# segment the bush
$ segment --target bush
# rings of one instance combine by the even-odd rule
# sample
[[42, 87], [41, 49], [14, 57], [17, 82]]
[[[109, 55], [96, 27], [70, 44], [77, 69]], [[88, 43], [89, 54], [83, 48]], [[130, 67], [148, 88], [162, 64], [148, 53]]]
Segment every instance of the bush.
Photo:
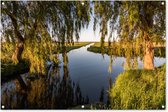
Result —
[[166, 106], [165, 105], [166, 103], [165, 101], [166, 96], [165, 98], [166, 85], [165, 87], [166, 81], [166, 66], [165, 63], [162, 67], [158, 68], [157, 67], [154, 71], [138, 70], [132, 70], [126, 71], [120, 74], [117, 78], [115, 83], [110, 90], [110, 100], [112, 109], [162, 109], [162, 105]]

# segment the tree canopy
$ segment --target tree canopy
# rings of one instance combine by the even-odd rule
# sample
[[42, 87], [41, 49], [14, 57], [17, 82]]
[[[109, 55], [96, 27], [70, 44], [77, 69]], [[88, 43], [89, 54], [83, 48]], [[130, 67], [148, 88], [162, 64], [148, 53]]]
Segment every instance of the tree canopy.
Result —
[[[152, 48], [151, 42], [155, 41], [156, 42], [163, 41], [165, 37], [165, 1], [153, 1], [149, 2], [141, 1], [1, 1], [2, 7], [1, 6], [2, 11], [1, 17], [2, 29], [2, 40], [7, 42], [14, 43], [15, 48], [16, 46], [14, 59], [18, 62], [22, 54], [27, 57], [33, 61], [30, 63], [40, 62], [43, 66], [45, 61], [49, 56], [51, 60], [58, 59], [52, 55], [54, 50], [58, 53], [61, 46], [65, 50], [65, 43], [73, 44], [75, 39], [78, 40], [81, 29], [88, 26], [91, 19], [90, 19], [92, 14], [94, 17], [94, 29], [95, 31], [98, 24], [100, 27], [101, 41], [100, 39], [101, 44], [102, 52], [104, 51], [104, 41], [109, 32], [109, 40], [110, 42], [114, 31], [117, 31], [118, 37], [121, 43], [120, 48], [124, 45], [128, 47], [127, 51], [129, 51], [129, 46], [131, 45], [136, 47], [136, 53], [141, 52], [138, 48], [142, 45], [145, 53], [146, 46], [150, 46]], [[36, 63], [32, 69], [37, 67]], [[40, 71], [41, 67], [37, 70]], [[41, 63], [40, 60], [44, 60]], [[130, 54], [131, 51], [127, 53]], [[149, 43], [148, 45], [145, 43]], [[152, 59], [152, 53], [151, 56]]]
[[[65, 42], [69, 43], [73, 43], [74, 41], [74, 36], [78, 41], [79, 37], [79, 33], [82, 27], [87, 27], [89, 23], [90, 19], [90, 2], [85, 2], [83, 6], [80, 2], [66, 2], [50, 1], [46, 2], [38, 1], [5, 1], [0, 3], [2, 3], [2, 19], [3, 31], [2, 29], [3, 40], [16, 43], [17, 42], [23, 42], [25, 47], [25, 57], [28, 57], [33, 64], [32, 71], [34, 71], [34, 69], [39, 69], [36, 71], [40, 71], [40, 69], [44, 68], [44, 64], [47, 57], [50, 55], [50, 59], [57, 59], [58, 58], [52, 56], [53, 52], [51, 51], [56, 50], [54, 51], [58, 53], [58, 49], [65, 46]], [[40, 64], [40, 65], [42, 67], [36, 66]], [[55, 45], [53, 42], [56, 41]], [[61, 47], [60, 45], [61, 42]], [[31, 48], [33, 47], [34, 49]]]
[[[144, 59], [143, 57], [144, 63], [144, 68], [151, 69], [155, 68], [154, 67], [153, 60], [154, 57], [153, 42], [163, 42], [165, 38], [165, 10], [165, 2], [163, 1], [111, 1], [105, 1], [107, 2], [102, 1], [98, 1], [94, 2], [94, 15], [95, 13], [94, 29], [94, 31], [98, 22], [100, 24], [101, 42], [102, 52], [104, 52], [103, 46], [105, 37], [107, 37], [108, 30], [110, 34], [109, 41], [115, 29], [117, 31], [118, 39], [119, 37], [120, 46], [116, 46], [119, 47], [125, 47], [126, 52], [126, 56], [131, 57], [135, 54], [140, 54], [141, 48], [142, 48]], [[134, 48], [136, 49], [131, 49]]]

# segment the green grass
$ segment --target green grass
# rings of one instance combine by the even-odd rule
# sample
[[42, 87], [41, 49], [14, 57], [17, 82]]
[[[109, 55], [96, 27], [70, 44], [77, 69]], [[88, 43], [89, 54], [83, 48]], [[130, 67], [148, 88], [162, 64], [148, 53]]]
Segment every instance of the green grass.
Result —
[[[88, 51], [96, 53], [101, 53], [101, 47], [93, 46], [89, 46], [91, 47], [87, 48]], [[120, 53], [117, 53], [116, 49], [114, 50], [112, 50], [112, 54], [116, 56], [124, 56], [123, 50], [120, 50]], [[105, 54], [109, 54], [108, 49], [109, 48], [105, 48], [104, 51]]]
[[[71, 46], [67, 45], [66, 48], [67, 53], [68, 52], [72, 50], [77, 49], [83, 46], [85, 46], [91, 43], [89, 42], [75, 42], [73, 46]], [[63, 52], [61, 48], [59, 52], [62, 53]]]
[[[100, 42], [95, 42], [92, 46], [96, 47], [100, 47]], [[108, 47], [108, 42], [105, 42], [104, 45], [106, 47]]]
[[83, 46], [85, 46], [91, 43], [89, 42], [77, 42], [73, 44], [75, 45], [73, 46], [67, 46], [67, 50], [66, 48], [67, 52], [68, 52], [72, 50], [77, 49]]
[[115, 83], [109, 91], [110, 95], [111, 108], [114, 109], [162, 109], [162, 105], [164, 105], [165, 107], [166, 101], [165, 93], [166, 89], [166, 66], [165, 63], [162, 67], [156, 68], [156, 69], [152, 71], [140, 70], [132, 70], [126, 71], [120, 74], [117, 78]]
[[[166, 53], [165, 51], [166, 51], [165, 47], [155, 47], [154, 50], [154, 56], [159, 57], [165, 57]], [[124, 48], [111, 48], [112, 50], [112, 55], [119, 56], [125, 56], [125, 52]], [[99, 45], [99, 43], [98, 43], [94, 44], [95, 45], [88, 47], [90, 48], [87, 48], [88, 51], [96, 53], [101, 53], [101, 47], [97, 45]], [[105, 54], [109, 54], [108, 49], [108, 48], [106, 45], [104, 51]]]
[[[166, 47], [165, 41], [164, 43], [159, 43], [153, 42], [154, 47]], [[101, 43], [100, 45], [100, 42], [95, 42], [93, 46], [96, 47], [100, 47]], [[122, 45], [123, 48], [124, 46], [124, 44], [120, 44], [119, 42], [115, 42], [116, 45], [118, 46]], [[106, 47], [108, 47], [108, 42], [105, 42], [104, 45]], [[111, 43], [112, 43], [112, 42], [111, 41]]]

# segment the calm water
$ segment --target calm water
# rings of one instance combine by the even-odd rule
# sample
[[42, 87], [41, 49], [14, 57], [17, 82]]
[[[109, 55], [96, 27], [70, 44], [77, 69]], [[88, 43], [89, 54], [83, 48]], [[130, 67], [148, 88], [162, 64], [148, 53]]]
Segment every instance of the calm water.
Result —
[[[61, 63], [59, 68], [52, 68], [51, 73], [46, 76], [38, 78], [31, 79], [28, 74], [21, 75], [27, 85], [30, 85], [29, 89], [25, 91], [22, 90], [18, 80], [16, 79], [6, 83], [2, 84], [1, 94], [2, 98], [2, 104], [7, 108], [60, 108], [60, 109], [64, 108], [75, 107], [76, 105], [89, 104], [98, 102], [102, 101], [106, 103], [108, 99], [108, 95], [107, 92], [109, 88], [109, 80], [115, 81], [116, 77], [124, 70], [123, 65], [125, 62], [125, 57], [117, 57], [113, 60], [112, 67], [112, 72], [109, 72], [110, 57], [108, 55], [104, 55], [104, 58], [101, 54], [93, 53], [86, 50], [90, 45], [73, 50], [68, 53], [68, 58], [69, 62], [67, 67], [63, 67], [62, 57], [60, 54]], [[156, 67], [161, 65], [165, 63], [165, 58], [160, 58], [154, 57], [154, 63]], [[142, 68], [143, 64], [138, 57], [138, 68]]]

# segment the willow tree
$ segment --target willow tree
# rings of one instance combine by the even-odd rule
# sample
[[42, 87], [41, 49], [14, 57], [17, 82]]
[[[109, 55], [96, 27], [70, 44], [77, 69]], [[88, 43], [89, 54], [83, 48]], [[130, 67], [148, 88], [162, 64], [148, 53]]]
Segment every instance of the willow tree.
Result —
[[[52, 1], [45, 2], [39, 1], [6, 1], [2, 3], [2, 22], [3, 28], [2, 32], [4, 36], [4, 40], [13, 40], [10, 42], [16, 43], [16, 48], [14, 53], [12, 57], [14, 62], [19, 62], [24, 50], [25, 52], [25, 57], [30, 59], [31, 65], [31, 71], [36, 71], [38, 72], [44, 70], [44, 65], [48, 56], [53, 59], [54, 58], [52, 54], [53, 54], [54, 49], [58, 54], [61, 48], [58, 46], [61, 46], [63, 50], [63, 56], [67, 61], [65, 54], [66, 52], [65, 43], [74, 43], [74, 38], [79, 39], [79, 33], [82, 27], [88, 26], [90, 19], [90, 2], [76, 2], [68, 1], [64, 2]], [[11, 32], [9, 36], [9, 31]], [[56, 41], [56, 43], [53, 42]]]
[[[93, 29], [95, 32], [97, 25], [100, 25], [100, 30], [99, 28], [101, 35], [101, 40], [100, 38], [101, 46], [100, 44], [102, 53], [104, 53], [104, 42], [105, 38], [108, 34], [108, 23], [112, 15], [112, 3], [110, 2], [95, 1], [93, 2], [94, 6], [94, 25]], [[106, 12], [108, 13], [105, 13]]]
[[21, 56], [23, 52], [24, 48], [24, 44], [26, 40], [26, 39], [30, 38], [32, 39], [36, 38], [37, 33], [36, 32], [37, 28], [41, 21], [43, 16], [43, 12], [39, 6], [39, 3], [35, 2], [31, 3], [33, 2], [14, 1], [3, 1], [2, 4], [2, 19], [1, 17], [3, 27], [2, 34], [4, 34], [4, 36], [3, 36], [5, 41], [8, 40], [13, 40], [9, 42], [13, 42], [16, 43], [16, 47], [12, 57], [13, 61], [17, 63], [21, 60]]
[[[102, 34], [102, 41], [101, 41], [103, 44], [104, 35], [107, 31], [108, 26], [107, 23], [109, 22], [110, 26], [109, 31], [113, 32], [115, 29], [117, 32], [121, 43], [122, 41], [122, 45], [118, 47], [125, 47], [126, 49], [127, 54], [131, 55], [132, 49], [132, 48], [136, 48], [135, 53], [139, 54], [141, 49], [143, 52], [144, 69], [146, 69], [150, 70], [154, 69], [154, 49], [153, 42], [163, 42], [163, 41], [165, 37], [165, 2], [157, 1], [146, 2], [142, 1], [114, 1], [112, 2], [97, 2], [96, 1], [94, 10], [96, 17], [98, 14], [99, 18], [101, 27], [100, 33]], [[111, 12], [109, 10], [110, 8]]]
[[47, 14], [49, 15], [48, 20], [51, 21], [49, 25], [51, 25], [53, 29], [52, 32], [53, 37], [54, 37], [58, 38], [56, 40], [59, 42], [63, 52], [62, 53], [64, 64], [65, 67], [67, 64], [68, 58], [66, 54], [66, 47], [65, 43], [72, 44], [74, 43], [74, 37], [78, 42], [79, 37], [79, 33], [83, 27], [88, 27], [89, 22], [90, 22], [90, 2], [69, 2], [70, 1], [65, 2], [61, 1], [63, 2], [47, 2], [49, 8], [47, 8], [49, 13]]
[[[20, 24], [17, 19], [17, 18], [21, 17], [18, 14], [18, 5], [20, 5], [14, 2], [1, 2], [2, 6], [2, 15], [1, 15], [2, 17], [1, 22], [2, 20], [3, 30], [4, 38], [9, 38], [9, 34], [10, 36], [14, 35], [15, 38], [11, 38], [12, 41], [17, 41], [18, 43], [16, 45], [16, 49], [14, 55], [12, 57], [14, 61], [15, 59], [15, 62], [20, 60], [21, 59], [21, 55], [24, 47], [23, 45], [24, 37], [23, 37], [19, 27], [19, 23]], [[24, 12], [21, 12], [25, 10], [22, 10], [24, 8], [20, 6], [20, 7], [21, 10], [19, 10], [21, 14], [22, 13]], [[6, 40], [11, 40], [9, 39], [3, 39]], [[9, 19], [10, 17], [10, 21]]]

